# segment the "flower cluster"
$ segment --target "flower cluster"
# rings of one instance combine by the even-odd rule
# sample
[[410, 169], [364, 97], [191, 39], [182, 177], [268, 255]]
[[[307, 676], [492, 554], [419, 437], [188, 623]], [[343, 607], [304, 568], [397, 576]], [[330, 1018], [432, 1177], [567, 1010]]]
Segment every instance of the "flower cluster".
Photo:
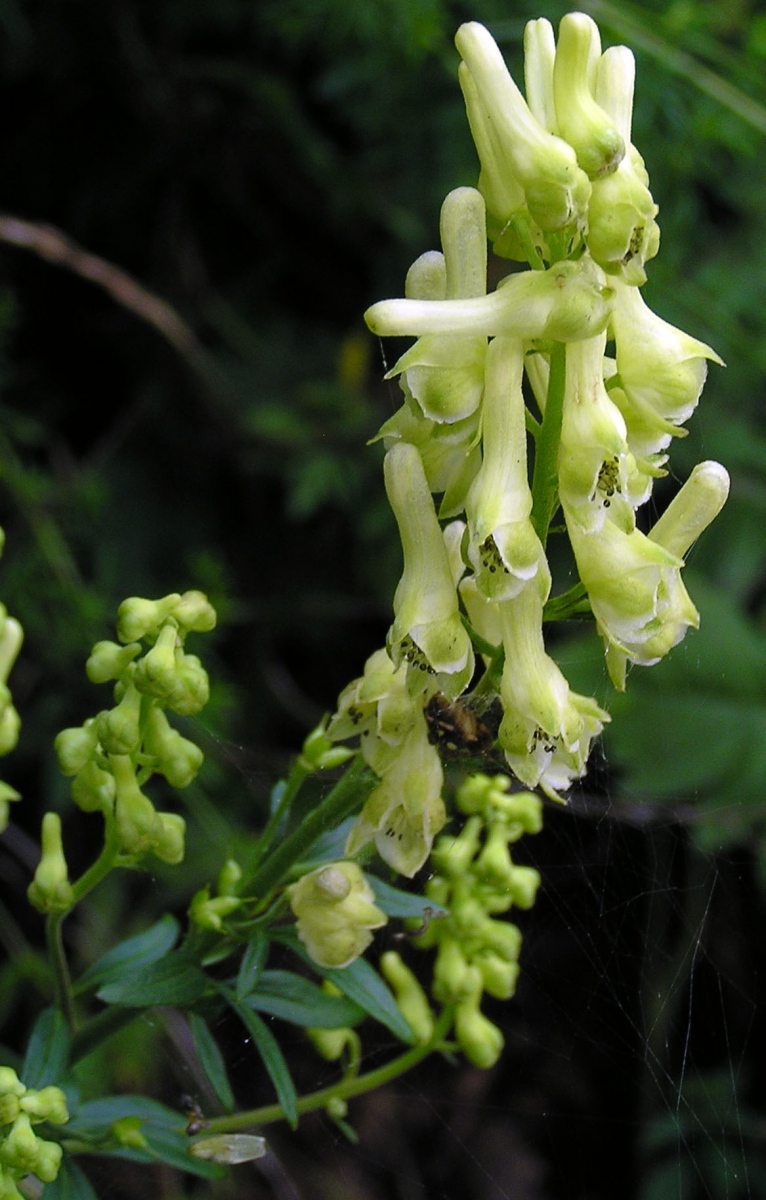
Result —
[[63, 1151], [58, 1143], [42, 1139], [33, 1128], [43, 1122], [59, 1125], [66, 1123], [69, 1118], [64, 1094], [58, 1087], [48, 1086], [38, 1090], [26, 1087], [12, 1068], [0, 1065], [0, 1196], [5, 1200], [24, 1200], [15, 1182], [32, 1173], [43, 1183], [50, 1183], [58, 1177]]
[[[425, 707], [436, 690], [453, 700], [470, 688], [475, 659], [466, 624], [505, 656], [502, 677], [494, 687], [504, 707], [498, 740], [517, 779], [555, 798], [585, 771], [591, 744], [609, 717], [592, 698], [575, 694], [545, 647], [542, 622], [553, 585], [545, 548], [552, 517], [560, 505], [585, 595], [602, 638], [613, 683], [624, 689], [627, 665], [658, 662], [699, 619], [680, 577], [685, 553], [726, 501], [729, 477], [718, 463], [698, 466], [666, 513], [648, 533], [638, 527], [636, 514], [664, 469], [667, 448], [697, 405], [709, 360], [721, 361], [712, 349], [652, 314], [640, 295], [646, 264], [659, 249], [657, 213], [643, 161], [630, 140], [635, 62], [625, 46], [602, 50], [596, 24], [576, 11], [561, 19], [557, 40], [548, 20], [531, 21], [525, 30], [525, 100], [487, 29], [470, 22], [457, 31], [461, 85], [481, 167], [478, 188], [459, 188], [447, 196], [441, 214], [441, 252], [422, 255], [407, 275], [404, 298], [375, 303], [365, 316], [373, 333], [417, 338], [388, 374], [399, 377], [405, 403], [382, 427], [386, 491], [400, 529], [404, 561], [387, 648], [395, 669], [407, 668], [398, 690]], [[527, 262], [487, 293], [487, 236], [497, 257]], [[367, 813], [363, 832], [380, 846], [383, 804]], [[367, 709], [359, 720], [367, 733], [379, 718]], [[535, 442], [531, 482], [527, 459], [528, 432]], [[539, 420], [527, 409], [525, 394], [535, 398]]]
[[512, 997], [517, 981], [521, 934], [515, 925], [495, 918], [513, 907], [528, 909], [533, 905], [540, 879], [537, 870], [513, 863], [509, 847], [526, 833], [537, 833], [542, 827], [541, 799], [531, 792], [509, 793], [510, 781], [506, 776], [471, 775], [457, 791], [457, 806], [468, 818], [458, 836], [441, 835], [435, 844], [432, 858], [437, 871], [426, 884], [426, 895], [449, 914], [434, 921], [416, 939], [421, 948], [437, 947], [432, 990], [438, 1002], [455, 1006], [455, 1036], [466, 1057], [477, 1066], [488, 1067], [496, 1062], [504, 1043], [500, 1031], [479, 1011], [483, 991], [500, 1000]]
[[[191, 591], [182, 595], [175, 593], [156, 601], [132, 597], [119, 606], [117, 630], [119, 640], [96, 643], [85, 667], [91, 683], [114, 682], [115, 705], [86, 720], [82, 727], [63, 730], [56, 738], [55, 747], [61, 771], [72, 778], [71, 793], [76, 804], [85, 811], [102, 811], [107, 824], [107, 835], [124, 863], [135, 862], [149, 852], [171, 865], [183, 860], [185, 821], [178, 813], [158, 812], [141, 788], [153, 774], [161, 774], [174, 788], [184, 788], [193, 781], [203, 761], [203, 752], [171, 726], [165, 711], [189, 716], [200, 712], [209, 698], [209, 679], [198, 657], [184, 652], [184, 640], [189, 633], [210, 631], [216, 623], [216, 613], [202, 592]], [[43, 911], [64, 910], [70, 903], [58, 818], [49, 812], [43, 823], [43, 857], [30, 889], [30, 900]]]

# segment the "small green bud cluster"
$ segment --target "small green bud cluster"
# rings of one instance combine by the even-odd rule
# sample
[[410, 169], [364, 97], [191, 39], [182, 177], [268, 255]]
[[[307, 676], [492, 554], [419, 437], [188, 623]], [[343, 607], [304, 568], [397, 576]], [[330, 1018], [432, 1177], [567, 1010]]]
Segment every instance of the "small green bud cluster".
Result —
[[503, 1045], [502, 1033], [479, 1011], [483, 992], [498, 999], [510, 999], [516, 987], [521, 936], [518, 926], [496, 918], [513, 907], [529, 909], [534, 902], [541, 877], [535, 869], [513, 863], [509, 847], [525, 833], [538, 833], [542, 826], [541, 799], [531, 792], [509, 793], [510, 780], [500, 775], [493, 778], [478, 774], [468, 777], [455, 796], [460, 810], [469, 816], [458, 835], [440, 835], [431, 855], [436, 871], [426, 885], [426, 896], [447, 910], [448, 916], [432, 921], [415, 942], [421, 948], [437, 947], [432, 990], [439, 1003], [455, 1005], [455, 1037], [466, 1056], [475, 1066], [490, 1067], [497, 1061]]
[[64, 1093], [58, 1087], [48, 1086], [38, 1090], [26, 1087], [12, 1068], [0, 1065], [0, 1197], [4, 1200], [25, 1200], [16, 1185], [17, 1181], [28, 1175], [35, 1175], [41, 1183], [51, 1183], [58, 1175], [62, 1158], [62, 1147], [57, 1143], [42, 1139], [33, 1128], [42, 1122], [58, 1125], [66, 1123], [69, 1119]]
[[178, 814], [157, 811], [141, 788], [153, 774], [161, 774], [173, 788], [185, 788], [193, 781], [203, 762], [203, 751], [171, 726], [165, 711], [186, 716], [196, 715], [209, 698], [209, 679], [198, 657], [184, 651], [187, 634], [212, 630], [215, 625], [216, 613], [203, 593], [191, 591], [182, 595], [175, 593], [156, 601], [132, 597], [120, 605], [117, 627], [118, 641], [97, 642], [85, 666], [91, 683], [114, 682], [114, 706], [85, 721], [82, 727], [63, 730], [56, 738], [55, 747], [62, 773], [72, 777], [71, 794], [76, 804], [85, 811], [101, 811], [114, 830], [123, 856], [134, 861], [150, 851], [166, 863], [177, 864], [183, 859], [185, 822]]
[[291, 908], [297, 920], [297, 932], [310, 956], [318, 965], [329, 968], [345, 967], [358, 958], [372, 941], [372, 931], [386, 925], [387, 917], [374, 903], [374, 893], [358, 865], [349, 861], [339, 861], [322, 866], [304, 875], [287, 889]]
[[230, 858], [224, 864], [219, 873], [216, 896], [211, 897], [210, 886], [206, 885], [196, 893], [192, 900], [189, 910], [189, 920], [202, 929], [220, 932], [223, 928], [223, 921], [243, 903], [236, 893], [242, 877], [242, 869], [236, 860]]
[[[701, 463], [661, 521], [646, 535], [637, 526], [636, 511], [650, 499], [654, 479], [664, 474], [667, 447], [695, 409], [714, 351], [652, 314], [640, 296], [647, 262], [658, 252], [657, 212], [642, 159], [631, 142], [634, 61], [625, 46], [602, 51], [598, 27], [584, 12], [564, 15], [557, 36], [545, 19], [529, 22], [525, 34], [526, 100], [512, 79], [489, 32], [477, 23], [462, 25], [455, 39], [461, 56], [460, 81], [481, 166], [478, 189], [459, 187], [444, 199], [440, 228], [442, 251], [423, 254], [407, 274], [404, 297], [372, 305], [365, 317], [374, 334], [417, 338], [388, 374], [399, 378], [405, 402], [377, 433], [386, 447], [384, 474], [387, 494], [399, 528], [404, 562], [386, 647], [395, 669], [406, 668], [405, 692], [457, 700], [470, 686], [476, 664], [463, 613], [484, 642], [503, 649], [505, 666], [498, 690], [504, 713], [497, 738], [519, 781], [556, 798], [586, 771], [591, 744], [609, 718], [593, 698], [576, 694], [545, 648], [542, 618], [553, 584], [543, 543], [559, 503], [581, 578], [604, 645], [611, 678], [623, 689], [628, 663], [648, 665], [661, 659], [699, 619], [680, 577], [685, 552], [721, 508], [728, 493], [728, 475], [718, 463]], [[487, 292], [487, 234], [496, 254], [530, 263]], [[360, 733], [375, 740], [377, 715], [366, 709]], [[527, 428], [536, 440], [533, 482], [527, 465]], [[526, 412], [525, 382], [543, 421]], [[364, 832], [379, 841], [371, 813]], [[557, 397], [548, 420], [548, 390]]]

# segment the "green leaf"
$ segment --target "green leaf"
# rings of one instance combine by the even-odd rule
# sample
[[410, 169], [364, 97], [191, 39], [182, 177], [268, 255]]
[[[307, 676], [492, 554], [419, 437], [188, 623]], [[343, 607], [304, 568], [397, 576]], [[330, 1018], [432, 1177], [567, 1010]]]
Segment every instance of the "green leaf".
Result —
[[388, 986], [366, 959], [359, 958], [345, 968], [329, 969], [319, 967], [309, 956], [292, 929], [279, 932], [279, 941], [287, 945], [308, 965], [316, 972], [333, 983], [351, 1000], [360, 1006], [367, 1013], [386, 1027], [403, 1042], [411, 1044], [413, 1040], [412, 1031], [404, 1019]]
[[[161, 1160], [182, 1170], [207, 1178], [222, 1178], [226, 1172], [216, 1164], [192, 1157], [189, 1153], [189, 1138], [185, 1131], [186, 1121], [181, 1114], [148, 1097], [137, 1095], [103, 1097], [84, 1104], [76, 1111], [66, 1127], [67, 1133], [94, 1143], [92, 1153], [144, 1163]], [[115, 1121], [130, 1116], [139, 1117], [142, 1123], [140, 1129], [149, 1146], [149, 1150], [121, 1146], [109, 1141], [111, 1128]]]
[[186, 952], [179, 950], [170, 954], [102, 987], [97, 994], [99, 999], [107, 1003], [133, 1007], [146, 1007], [156, 1005], [171, 1005], [190, 1006], [200, 999], [207, 986], [207, 978], [203, 972]]
[[225, 1111], [231, 1113], [236, 1105], [229, 1081], [223, 1056], [204, 1019], [195, 1013], [190, 1013], [189, 1018], [191, 1030], [195, 1046], [206, 1075]]
[[291, 1127], [296, 1129], [298, 1120], [296, 1091], [288, 1068], [279, 1046], [274, 1036], [258, 1015], [249, 1008], [239, 1002], [230, 990], [222, 987], [222, 991], [230, 1005], [247, 1029], [253, 1040], [276, 1091], [278, 1100]]
[[42, 1194], [43, 1200], [98, 1200], [96, 1194], [87, 1178], [75, 1161], [70, 1156], [65, 1154], [56, 1180], [44, 1186]]
[[264, 931], [258, 928], [246, 947], [241, 961], [236, 983], [236, 992], [238, 1000], [242, 1000], [253, 991], [267, 959], [269, 947], [269, 941]]
[[445, 915], [445, 910], [434, 902], [426, 897], [397, 889], [372, 874], [365, 873], [365, 878], [372, 888], [375, 895], [375, 903], [383, 912], [392, 917], [425, 919], [425, 911], [429, 908], [431, 916]]
[[57, 1084], [61, 1079], [67, 1066], [71, 1040], [65, 1020], [60, 1010], [51, 1007], [44, 1010], [37, 1019], [32, 1029], [27, 1047], [26, 1053], [19, 1075], [26, 1086], [38, 1089], [53, 1084]]
[[269, 1014], [302, 1026], [325, 1028], [338, 1028], [354, 1025], [364, 1018], [365, 1012], [360, 1006], [348, 1000], [329, 995], [315, 984], [288, 971], [273, 970], [262, 972], [257, 988], [245, 1000], [249, 1007]]
[[166, 914], [145, 932], [127, 939], [110, 949], [81, 975], [76, 986], [78, 991], [90, 987], [110, 984], [163, 957], [175, 944], [179, 931], [179, 923], [172, 915]]

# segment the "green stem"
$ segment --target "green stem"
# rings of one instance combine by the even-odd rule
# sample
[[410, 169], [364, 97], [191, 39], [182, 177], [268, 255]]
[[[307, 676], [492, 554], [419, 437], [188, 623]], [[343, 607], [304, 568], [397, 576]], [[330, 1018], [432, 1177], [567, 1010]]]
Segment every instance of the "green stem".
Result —
[[[299, 1114], [323, 1108], [335, 1098], [346, 1099], [368, 1092], [382, 1086], [409, 1070], [435, 1050], [439, 1048], [451, 1025], [453, 1016], [452, 1007], [443, 1010], [435, 1025], [433, 1034], [428, 1042], [410, 1049], [384, 1066], [359, 1076], [345, 1077], [334, 1084], [299, 1098], [296, 1107]], [[254, 1126], [258, 1127], [285, 1118], [281, 1105], [275, 1104], [235, 1114], [211, 1119], [205, 1123], [205, 1133], [228, 1133]]]
[[56, 912], [48, 915], [46, 922], [46, 942], [49, 960], [53, 971], [55, 1000], [57, 1007], [61, 1009], [70, 1032], [74, 1032], [76, 1023], [71, 978], [62, 939], [62, 923], [66, 913]]
[[253, 868], [257, 867], [266, 856], [274, 840], [280, 825], [283, 819], [289, 811], [303, 783], [311, 772], [303, 766], [302, 758], [298, 755], [292, 766], [282, 794], [274, 810], [268, 820], [259, 838], [253, 864]]
[[365, 765], [361, 757], [357, 757], [345, 774], [321, 803], [305, 817], [294, 833], [287, 837], [256, 871], [253, 876], [242, 885], [239, 893], [262, 899], [277, 885], [294, 863], [300, 860], [323, 832], [332, 829], [353, 812], [377, 784], [377, 779]]
[[544, 606], [543, 621], [548, 622], [562, 620], [591, 611], [590, 603], [584, 585], [579, 581], [565, 592], [548, 600]]
[[529, 218], [526, 213], [519, 211], [512, 216], [510, 222], [518, 238], [522, 249], [531, 267], [535, 270], [545, 271], [545, 264], [541, 254], [535, 245], [531, 235]]
[[558, 504], [557, 473], [559, 446], [563, 413], [566, 370], [566, 345], [558, 342], [553, 344], [550, 357], [550, 371], [545, 412], [541, 430], [536, 443], [532, 488], [533, 503], [531, 517], [532, 523], [543, 545], [546, 543], [550, 523]]
[[73, 992], [70, 972], [63, 944], [62, 929], [63, 922], [78, 902], [102, 880], [115, 864], [120, 849], [113, 819], [107, 817], [104, 849], [97, 859], [72, 887], [72, 902], [66, 910], [49, 914], [46, 923], [46, 944], [53, 973], [56, 1004], [62, 1011], [71, 1032], [76, 1028]]
[[103, 879], [116, 864], [120, 851], [115, 822], [111, 816], [107, 816], [106, 820], [105, 839], [104, 846], [99, 856], [94, 862], [73, 885], [72, 890], [73, 899], [68, 912]]

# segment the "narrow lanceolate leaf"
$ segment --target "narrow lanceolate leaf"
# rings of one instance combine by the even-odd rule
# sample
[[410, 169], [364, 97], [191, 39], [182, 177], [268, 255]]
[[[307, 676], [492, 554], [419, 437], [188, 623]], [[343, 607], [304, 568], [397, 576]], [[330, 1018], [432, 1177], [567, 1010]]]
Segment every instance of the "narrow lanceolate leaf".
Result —
[[269, 947], [269, 940], [263, 930], [257, 930], [246, 946], [241, 962], [236, 982], [236, 992], [238, 1000], [243, 1000], [254, 990], [267, 959]]
[[37, 1019], [32, 1029], [20, 1075], [26, 1086], [38, 1089], [60, 1082], [67, 1065], [70, 1047], [70, 1037], [64, 1017], [60, 1010], [51, 1007], [44, 1010]]
[[[194, 1158], [190, 1153], [191, 1142], [185, 1128], [186, 1123], [183, 1115], [148, 1097], [137, 1095], [109, 1096], [82, 1104], [66, 1127], [67, 1134], [93, 1144], [95, 1153], [139, 1163], [155, 1163], [159, 1160], [177, 1168], [207, 1178], [222, 1178], [223, 1169], [215, 1163]], [[145, 1148], [119, 1145], [110, 1138], [113, 1123], [125, 1117], [136, 1117], [140, 1119], [139, 1131], [147, 1144]], [[48, 1200], [47, 1187], [43, 1197]], [[89, 1195], [81, 1200], [92, 1200]], [[68, 1196], [58, 1200], [71, 1200]]]
[[179, 924], [170, 914], [166, 914], [145, 932], [125, 940], [108, 951], [85, 971], [77, 981], [77, 990], [112, 983], [161, 958], [172, 948], [178, 936]]
[[197, 1014], [189, 1013], [189, 1021], [195, 1046], [206, 1075], [222, 1106], [226, 1112], [232, 1112], [236, 1104], [229, 1081], [223, 1056], [204, 1019]]
[[321, 1028], [337, 1028], [356, 1025], [366, 1014], [360, 1006], [343, 997], [332, 996], [312, 982], [290, 972], [279, 970], [263, 971], [256, 988], [246, 999], [245, 1003], [251, 1008], [302, 1026]]
[[253, 1040], [276, 1091], [278, 1100], [290, 1125], [296, 1129], [298, 1120], [296, 1090], [286, 1063], [275, 1037], [257, 1014], [248, 1007], [240, 1003], [229, 989], [221, 989], [229, 1003], [247, 1029]]
[[318, 974], [335, 984], [347, 998], [360, 1006], [366, 1013], [384, 1025], [397, 1037], [408, 1044], [412, 1043], [413, 1037], [411, 1029], [404, 1019], [391, 992], [382, 978], [365, 959], [359, 958], [345, 968], [333, 969], [319, 967], [310, 957], [292, 929], [279, 932], [278, 940], [292, 949], [297, 956]]
[[191, 1005], [201, 997], [207, 985], [206, 975], [188, 955], [181, 951], [176, 951], [133, 972], [130, 976], [122, 977], [98, 990], [98, 998], [109, 1004], [117, 1004], [130, 1007], [146, 1007], [156, 1005]]
[[432, 917], [445, 915], [445, 910], [427, 897], [418, 895], [395, 888], [372, 874], [365, 873], [365, 878], [371, 886], [375, 895], [375, 904], [388, 916], [398, 918], [416, 918], [424, 920], [426, 916], [426, 910], [430, 910], [428, 915]]

